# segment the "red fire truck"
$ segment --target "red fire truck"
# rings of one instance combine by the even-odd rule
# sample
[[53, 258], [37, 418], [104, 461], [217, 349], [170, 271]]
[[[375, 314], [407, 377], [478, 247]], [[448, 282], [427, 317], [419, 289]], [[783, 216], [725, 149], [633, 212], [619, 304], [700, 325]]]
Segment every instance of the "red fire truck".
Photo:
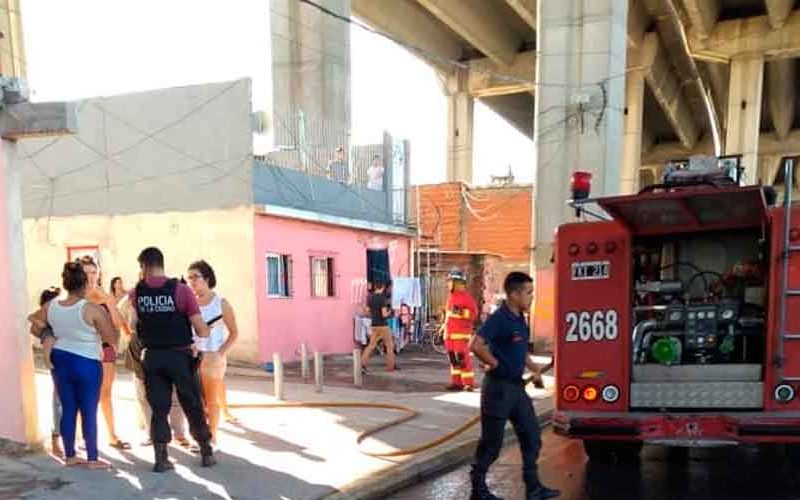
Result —
[[[634, 195], [589, 198], [590, 174], [574, 173], [572, 205], [584, 220], [558, 227], [555, 252], [557, 340], [555, 345], [556, 403], [553, 425], [556, 434], [583, 440], [589, 459], [637, 457], [644, 442], [678, 446], [720, 446], [744, 443], [800, 443], [800, 267], [800, 207], [790, 205], [795, 159], [784, 159], [782, 168], [788, 189], [778, 205], [773, 188], [742, 185], [742, 170], [738, 156], [668, 164], [662, 183]], [[586, 220], [589, 214], [601, 220]]]

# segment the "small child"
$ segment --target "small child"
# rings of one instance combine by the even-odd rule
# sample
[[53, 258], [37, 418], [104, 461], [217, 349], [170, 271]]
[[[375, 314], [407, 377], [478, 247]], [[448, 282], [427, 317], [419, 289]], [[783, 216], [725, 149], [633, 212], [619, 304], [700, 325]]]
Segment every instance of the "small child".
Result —
[[[34, 320], [31, 315], [29, 319], [32, 323], [31, 333], [40, 340], [43, 354], [44, 365], [53, 373], [53, 368], [50, 357], [53, 345], [52, 341], [47, 341], [48, 338], [55, 338], [54, 334], [50, 325], [46, 323], [42, 325], [39, 320]], [[57, 456], [63, 456], [60, 444], [60, 423], [62, 411], [61, 403], [55, 387], [55, 382], [54, 380], [52, 396], [52, 416], [53, 422], [51, 436], [51, 443], [52, 453]], [[59, 296], [61, 292], [60, 288], [55, 287], [51, 287], [41, 292], [40, 296], [39, 305], [43, 308], [46, 304], [55, 299]]]

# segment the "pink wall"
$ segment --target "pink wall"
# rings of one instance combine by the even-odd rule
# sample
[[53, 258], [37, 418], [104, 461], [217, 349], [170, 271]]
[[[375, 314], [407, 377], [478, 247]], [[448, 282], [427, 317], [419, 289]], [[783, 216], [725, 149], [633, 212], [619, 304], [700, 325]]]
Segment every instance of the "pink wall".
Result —
[[[325, 353], [349, 353], [353, 348], [353, 316], [363, 305], [362, 299], [366, 284], [366, 249], [385, 248], [389, 250], [392, 276], [410, 276], [410, 237], [378, 233], [258, 214], [255, 220], [256, 292], [257, 296], [259, 349], [262, 360], [271, 360], [272, 353], [280, 352], [284, 360], [298, 359], [301, 342], [308, 342], [310, 352], [319, 351]], [[265, 256], [269, 253], [290, 255], [292, 260], [292, 298], [271, 298], [267, 296]], [[310, 256], [328, 256], [334, 258], [335, 288], [337, 296], [330, 298], [311, 297]]]

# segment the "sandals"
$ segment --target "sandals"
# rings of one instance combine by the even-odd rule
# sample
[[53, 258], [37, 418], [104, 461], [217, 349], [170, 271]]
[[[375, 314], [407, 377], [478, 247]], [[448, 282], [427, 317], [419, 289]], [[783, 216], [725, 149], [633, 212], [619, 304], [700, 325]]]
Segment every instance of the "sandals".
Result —
[[80, 458], [76, 456], [66, 457], [64, 460], [64, 465], [68, 467], [77, 467], [86, 465], [88, 462], [87, 460]]
[[189, 440], [184, 437], [185, 438], [177, 438], [175, 439], [178, 445], [185, 449], [191, 449], [192, 446]]
[[132, 448], [131, 447], [130, 443], [125, 442], [118, 439], [114, 442], [109, 444], [109, 446], [121, 450], [129, 450]]
[[82, 466], [91, 470], [109, 470], [112, 468], [110, 464], [106, 462], [99, 460], [89, 460]]

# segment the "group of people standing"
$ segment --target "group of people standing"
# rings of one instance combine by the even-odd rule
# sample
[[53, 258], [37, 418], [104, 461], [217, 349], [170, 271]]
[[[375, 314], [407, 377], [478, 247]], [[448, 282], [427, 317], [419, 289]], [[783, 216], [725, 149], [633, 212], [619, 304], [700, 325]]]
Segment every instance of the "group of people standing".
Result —
[[[152, 444], [155, 451], [155, 472], [173, 469], [166, 450], [173, 430], [178, 443], [188, 448], [192, 447], [185, 435], [183, 420], [185, 415], [203, 466], [215, 464], [213, 452], [222, 407], [228, 420], [234, 419], [227, 410], [224, 380], [227, 355], [238, 335], [234, 311], [230, 304], [215, 292], [216, 278], [213, 268], [203, 260], [190, 264], [187, 271], [188, 285], [182, 280], [168, 278], [164, 273], [164, 256], [158, 248], [148, 247], [139, 254], [140, 280], [133, 290], [125, 291], [121, 278], [112, 279], [109, 294], [100, 285], [100, 269], [91, 256], [65, 263], [62, 272], [62, 285], [67, 294], [62, 300], [60, 288], [52, 288], [42, 292], [39, 309], [29, 316], [32, 334], [41, 340], [45, 363], [51, 370], [55, 389], [53, 397], [53, 448], [55, 455], [63, 453], [65, 464], [101, 468], [109, 466], [98, 457], [97, 433], [97, 410], [102, 408], [110, 446], [126, 451], [132, 446], [119, 438], [114, 423], [112, 388], [116, 377], [117, 350], [122, 333], [128, 341], [126, 364], [134, 373], [137, 409], [149, 437], [144, 444]], [[75, 445], [78, 414], [86, 448], [87, 460], [77, 457]]]

